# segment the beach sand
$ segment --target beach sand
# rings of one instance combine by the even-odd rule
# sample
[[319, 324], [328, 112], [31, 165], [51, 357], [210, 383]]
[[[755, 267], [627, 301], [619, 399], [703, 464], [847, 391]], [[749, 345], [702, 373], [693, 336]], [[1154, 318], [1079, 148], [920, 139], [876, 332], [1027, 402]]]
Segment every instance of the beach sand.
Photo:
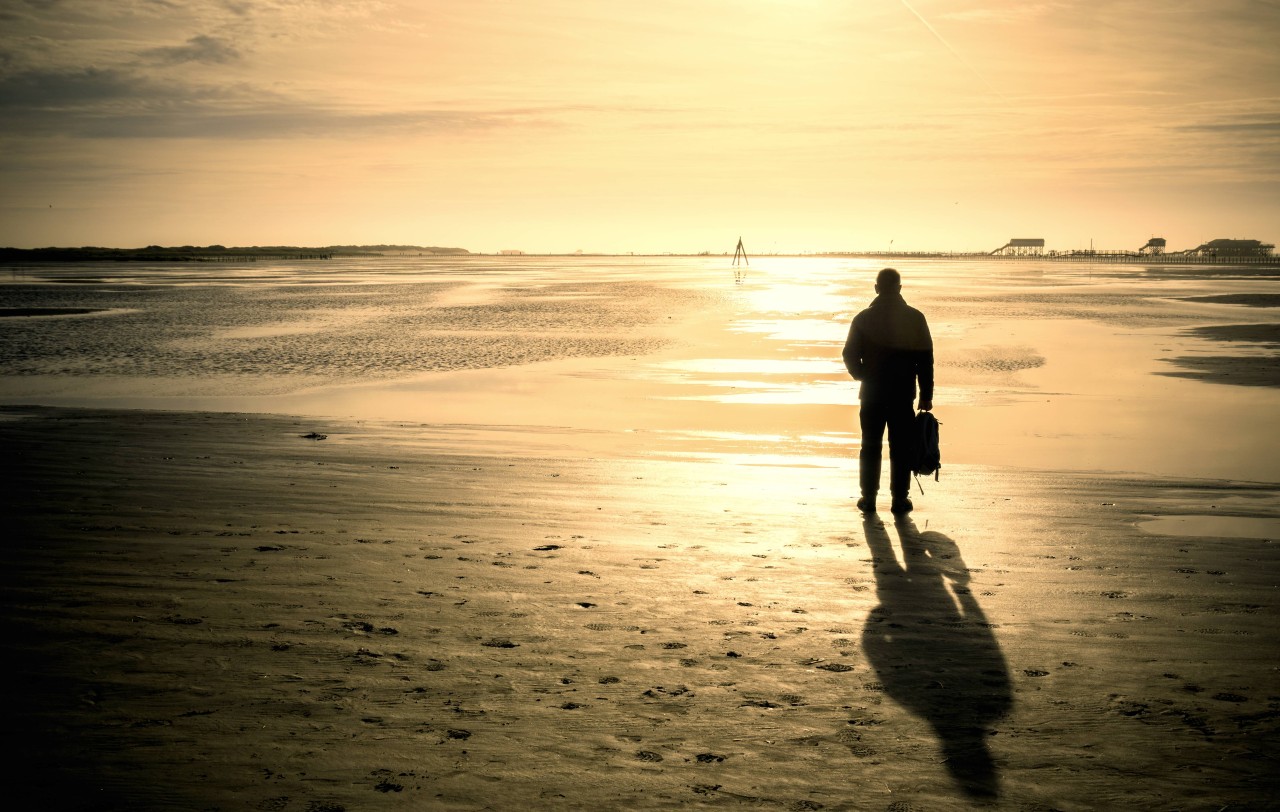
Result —
[[1280, 804], [1277, 486], [1221, 480], [1030, 471], [946, 461], [940, 482], [926, 481], [910, 521], [864, 520], [853, 506], [853, 459], [725, 455], [692, 441], [671, 452], [584, 429], [564, 430], [301, 419], [276, 416], [9, 406], [0, 411], [0, 444], [8, 458], [3, 555], [8, 796], [14, 809], [152, 810], [607, 809], [733, 808], [794, 810], [1083, 809], [1266, 810]]
[[855, 391], [838, 358], [849, 316], [866, 302], [876, 265], [858, 260], [764, 258], [744, 272], [715, 259], [440, 260], [381, 258], [313, 266], [203, 269], [59, 268], [16, 274], [4, 290], [0, 438], [5, 457], [3, 585], [7, 768], [13, 808], [78, 810], [739, 809], [916, 810], [1270, 809], [1280, 804], [1279, 485], [1274, 277], [1247, 270], [911, 262], [909, 300], [928, 313], [937, 345], [943, 468], [940, 481], [923, 480], [910, 522], [856, 511]]

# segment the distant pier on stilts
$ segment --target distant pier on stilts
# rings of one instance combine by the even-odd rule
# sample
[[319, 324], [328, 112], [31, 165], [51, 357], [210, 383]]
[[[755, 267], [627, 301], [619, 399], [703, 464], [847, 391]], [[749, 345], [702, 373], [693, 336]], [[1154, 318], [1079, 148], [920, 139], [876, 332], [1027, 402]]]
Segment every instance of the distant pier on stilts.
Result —
[[1167, 245], [1166, 239], [1158, 237], [1151, 237], [1146, 244], [1139, 249], [1138, 254], [1141, 256], [1159, 256], [1164, 255]]
[[1044, 254], [1045, 242], [1044, 238], [1012, 238], [1006, 244], [990, 253], [997, 256], [1033, 256], [1038, 257]]

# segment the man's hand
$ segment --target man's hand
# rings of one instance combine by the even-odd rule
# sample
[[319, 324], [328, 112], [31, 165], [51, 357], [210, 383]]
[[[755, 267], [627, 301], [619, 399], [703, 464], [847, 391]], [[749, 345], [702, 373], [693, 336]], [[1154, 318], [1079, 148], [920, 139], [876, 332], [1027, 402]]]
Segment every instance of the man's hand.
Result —
[[921, 411], [931, 411], [933, 407], [932, 401], [922, 399], [919, 403], [918, 409]]

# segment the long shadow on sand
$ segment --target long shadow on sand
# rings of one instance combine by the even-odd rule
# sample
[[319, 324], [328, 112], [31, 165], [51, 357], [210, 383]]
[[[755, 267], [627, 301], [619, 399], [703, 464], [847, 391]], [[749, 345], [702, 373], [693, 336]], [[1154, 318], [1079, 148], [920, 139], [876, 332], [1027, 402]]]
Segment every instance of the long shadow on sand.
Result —
[[987, 727], [1008, 712], [1012, 703], [1011, 682], [1005, 658], [986, 618], [967, 586], [968, 572], [955, 541], [935, 531], [920, 532], [910, 519], [898, 519], [894, 526], [902, 546], [904, 564], [899, 564], [886, 525], [873, 516], [864, 521], [864, 533], [873, 557], [879, 605], [870, 612], [863, 631], [863, 647], [889, 697], [930, 724], [939, 737], [948, 770], [967, 795], [975, 799], [999, 796], [999, 774], [987, 745]]

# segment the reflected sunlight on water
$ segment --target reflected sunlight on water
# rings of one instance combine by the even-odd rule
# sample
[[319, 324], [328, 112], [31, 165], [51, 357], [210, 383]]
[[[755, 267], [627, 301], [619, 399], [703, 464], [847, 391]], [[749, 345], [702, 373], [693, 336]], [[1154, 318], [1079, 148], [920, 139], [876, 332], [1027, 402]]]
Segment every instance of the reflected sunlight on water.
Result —
[[663, 362], [654, 366], [661, 368], [692, 372], [731, 374], [752, 373], [760, 374], [815, 373], [830, 374], [838, 371], [843, 373], [843, 368], [836, 359], [785, 359], [697, 358], [695, 359], [680, 359]]
[[[856, 421], [856, 391], [839, 358], [850, 318], [872, 300], [874, 275], [885, 261], [834, 257], [756, 257], [747, 269], [730, 267], [729, 257], [386, 257], [314, 261], [161, 265], [106, 263], [0, 268], [0, 287], [11, 316], [45, 307], [47, 314], [0, 319], [0, 402], [262, 412], [467, 424], [556, 426], [604, 431], [647, 429], [742, 432], [804, 454], [814, 445], [797, 437], [847, 436]], [[937, 343], [939, 416], [943, 423], [944, 460], [1052, 467], [1183, 472], [1280, 480], [1280, 447], [1255, 433], [1280, 404], [1274, 384], [1243, 387], [1168, 376], [1178, 358], [1208, 380], [1229, 382], [1233, 363], [1265, 384], [1274, 347], [1193, 328], [1227, 324], [1277, 324], [1275, 307], [1214, 303], [1203, 296], [1265, 296], [1275, 279], [1256, 270], [1169, 268], [1034, 261], [944, 260], [897, 257], [908, 302], [927, 313]], [[110, 312], [110, 318], [56, 314], [56, 310]]]
[[802, 443], [808, 445], [833, 446], [846, 447], [859, 445], [858, 437], [848, 434], [807, 434], [795, 435], [702, 430], [700, 431], [664, 431], [654, 433], [661, 437], [688, 438], [713, 441], [727, 446], [734, 444], [750, 445], [787, 444]]
[[827, 320], [791, 318], [793, 319], [742, 319], [734, 322], [731, 329], [738, 332], [761, 334], [773, 340], [816, 344], [827, 344], [838, 343], [842, 345], [848, 328], [847, 322], [833, 318]]
[[1230, 538], [1275, 540], [1280, 539], [1280, 518], [1190, 515], [1173, 515], [1156, 517], [1139, 523], [1140, 528], [1152, 534], [1179, 537]]
[[744, 300], [752, 311], [764, 314], [797, 314], [838, 312], [848, 305], [841, 294], [841, 287], [829, 281], [818, 279], [807, 283], [791, 278], [781, 278], [771, 273], [767, 277], [762, 274], [749, 277], [743, 295]]
[[691, 401], [712, 401], [720, 403], [791, 405], [850, 405], [849, 385], [843, 382], [814, 382], [793, 384], [742, 380], [734, 382], [701, 382], [708, 388], [726, 388], [730, 390], [698, 394], [690, 394], [671, 396], [676, 399]]

